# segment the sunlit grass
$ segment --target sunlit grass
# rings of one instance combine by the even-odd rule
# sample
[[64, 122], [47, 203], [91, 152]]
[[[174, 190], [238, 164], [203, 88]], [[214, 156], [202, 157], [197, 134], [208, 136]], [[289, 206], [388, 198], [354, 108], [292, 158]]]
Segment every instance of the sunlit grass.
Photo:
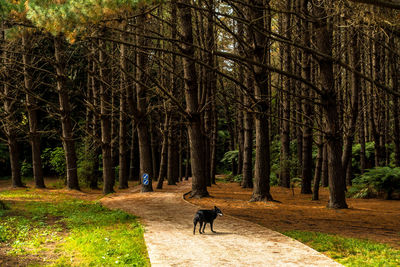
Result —
[[314, 249], [327, 255], [345, 266], [400, 266], [400, 251], [387, 245], [366, 240], [351, 238], [347, 238], [336, 235], [334, 235], [316, 232], [298, 231], [288, 231], [282, 233], [300, 241], [308, 245]]
[[143, 236], [143, 230], [136, 217], [121, 211], [115, 211], [104, 208], [99, 203], [74, 199], [64, 194], [57, 195], [56, 191], [51, 192], [44, 190], [22, 189], [1, 192], [0, 197], [11, 209], [0, 213], [0, 243], [9, 247], [8, 254], [17, 256], [28, 255], [36, 255], [51, 249], [52, 259], [47, 263], [59, 266], [73, 265], [94, 266], [112, 266], [116, 265], [149, 266], [149, 262]]

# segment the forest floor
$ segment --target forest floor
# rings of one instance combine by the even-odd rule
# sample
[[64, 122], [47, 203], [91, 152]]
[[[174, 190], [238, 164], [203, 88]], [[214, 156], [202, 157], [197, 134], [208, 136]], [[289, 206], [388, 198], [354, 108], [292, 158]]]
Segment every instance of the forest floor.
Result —
[[277, 187], [271, 187], [271, 193], [274, 199], [282, 203], [256, 203], [247, 201], [251, 198], [252, 189], [242, 189], [238, 183], [218, 183], [207, 189], [213, 198], [195, 199], [187, 199], [192, 203], [204, 207], [218, 206], [222, 211], [230, 215], [244, 220], [248, 220], [276, 231], [282, 232], [294, 230], [319, 232], [340, 235], [346, 237], [365, 239], [388, 244], [398, 249], [400, 248], [400, 200], [368, 199], [346, 199], [349, 209], [337, 210], [326, 208], [329, 198], [329, 192], [327, 188], [320, 188], [320, 200], [311, 202], [311, 195], [300, 195], [300, 188], [294, 188], [294, 196], [292, 189]]
[[[190, 190], [190, 182], [185, 181], [177, 186], [164, 185], [164, 189], [145, 194], [139, 194], [140, 188], [130, 181], [130, 189], [120, 190], [115, 194], [102, 197], [101, 190], [85, 190], [81, 192], [65, 190], [59, 190], [81, 199], [92, 200], [101, 199], [102, 203], [109, 208], [121, 209], [141, 217], [146, 228], [145, 237], [152, 266], [171, 266], [192, 265], [195, 261], [199, 266], [216, 264], [221, 265], [264, 265], [268, 263], [286, 265], [336, 265], [333, 261], [303, 245], [269, 229], [281, 232], [293, 230], [308, 231], [337, 234], [341, 236], [367, 239], [387, 244], [400, 249], [400, 223], [398, 215], [400, 211], [400, 201], [393, 201], [374, 199], [347, 199], [350, 209], [342, 210], [327, 209], [328, 191], [324, 188], [320, 189], [320, 201], [311, 201], [311, 195], [301, 195], [298, 188], [294, 188], [294, 197], [292, 190], [278, 187], [271, 187], [273, 198], [283, 203], [249, 203], [252, 189], [243, 189], [236, 183], [226, 183], [220, 182], [208, 189], [212, 198], [182, 200], [182, 194]], [[193, 215], [198, 208], [212, 208], [215, 204], [228, 216], [218, 217], [213, 226], [217, 233], [213, 235], [207, 225], [205, 235], [193, 234]], [[9, 189], [9, 181], [0, 181], [0, 191]], [[46, 180], [46, 185], [56, 184], [57, 180]]]

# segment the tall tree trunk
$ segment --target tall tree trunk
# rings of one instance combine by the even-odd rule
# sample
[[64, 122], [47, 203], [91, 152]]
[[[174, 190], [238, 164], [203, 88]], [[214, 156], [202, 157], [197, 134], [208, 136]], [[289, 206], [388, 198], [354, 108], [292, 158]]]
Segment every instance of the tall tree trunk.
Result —
[[176, 185], [176, 180], [177, 177], [174, 176], [177, 158], [176, 155], [177, 146], [176, 139], [176, 132], [174, 129], [170, 128], [167, 135], [168, 150], [167, 155], [168, 155], [167, 166], [167, 173], [168, 185]]
[[157, 178], [158, 177], [156, 177], [159, 172], [159, 160], [158, 145], [158, 136], [155, 128], [154, 121], [150, 116], [150, 132], [151, 150], [152, 166], [153, 168], [152, 172], [156, 181]]
[[[392, 97], [393, 105], [393, 117], [394, 121], [393, 130], [393, 134], [394, 138], [393, 139], [395, 150], [395, 165], [400, 168], [400, 132], [399, 103], [399, 99], [398, 97], [393, 95]], [[399, 63], [399, 58], [397, 55], [393, 55], [389, 58], [391, 58], [391, 65], [390, 63], [393, 84], [393, 88], [396, 92], [400, 92], [400, 87], [399, 89], [400, 81], [400, 75], [398, 72], [397, 67]], [[396, 46], [394, 41], [394, 37], [392, 36], [390, 40], [391, 45], [392, 49], [396, 49]]]
[[[252, 161], [253, 155], [252, 157], [253, 147], [253, 138], [254, 118], [253, 114], [250, 110], [250, 104], [251, 100], [249, 95], [244, 95], [244, 104], [247, 109], [243, 111], [244, 131], [243, 166], [243, 175], [242, 188], [253, 188], [253, 165]], [[252, 79], [250, 71], [247, 71], [245, 77], [246, 75], [246, 80], [247, 94], [253, 94], [254, 81]]]
[[32, 83], [33, 83], [30, 68], [32, 64], [32, 60], [30, 56], [31, 52], [29, 48], [29, 42], [33, 40], [26, 40], [29, 38], [29, 34], [25, 33], [22, 36], [22, 44], [24, 51], [22, 58], [23, 60], [24, 84], [26, 95], [26, 104], [28, 113], [29, 127], [29, 137], [32, 150], [32, 160], [33, 174], [36, 188], [45, 188], [41, 158], [40, 143], [40, 135], [37, 131], [38, 125], [37, 111], [38, 107], [37, 108], [36, 100], [33, 95], [32, 89]]
[[324, 145], [323, 142], [322, 133], [320, 133], [318, 143], [318, 150], [317, 155], [315, 172], [314, 176], [314, 180], [313, 193], [312, 200], [319, 200], [319, 188], [321, 180], [322, 167], [323, 159], [323, 149]]
[[[256, 144], [255, 172], [253, 193], [250, 201], [271, 201], [273, 199], [270, 193], [270, 146], [269, 123], [270, 118], [268, 113], [269, 111], [269, 79], [267, 71], [264, 67], [257, 66], [253, 66], [255, 84], [255, 98], [257, 101], [257, 112], [255, 116]], [[270, 29], [271, 18], [270, 15], [269, 10], [265, 12], [261, 7], [265, 7], [263, 0], [250, 1], [252, 5], [249, 10], [250, 20], [254, 22], [253, 25], [257, 30], [250, 28], [250, 36], [253, 35], [253, 49], [252, 54], [254, 61], [262, 63], [268, 63], [269, 44], [267, 37], [258, 31], [266, 27]], [[266, 24], [264, 21], [264, 16], [266, 16]], [[267, 1], [267, 5], [269, 8], [269, 1]]]
[[[15, 102], [16, 95], [12, 95], [12, 91], [11, 91], [7, 82], [10, 77], [9, 71], [4, 71], [4, 76], [0, 78], [3, 85], [2, 97], [4, 102], [3, 104], [6, 122], [4, 126], [4, 131], [7, 138], [7, 142], [9, 150], [10, 163], [11, 167], [11, 173], [12, 187], [23, 187], [21, 176], [21, 171], [19, 161], [19, 155], [17, 139], [17, 129], [13, 126], [16, 125], [14, 114], [16, 110], [15, 108], [16, 100]], [[10, 63], [9, 54], [7, 51], [9, 47], [6, 47], [7, 41], [5, 36], [5, 32], [4, 21], [1, 25], [0, 33], [1, 49], [2, 50], [0, 62], [4, 64], [4, 67]]]
[[[136, 83], [137, 104], [137, 108], [139, 115], [137, 127], [139, 147], [140, 161], [140, 176], [142, 179], [142, 192], [153, 192], [152, 184], [153, 174], [151, 151], [150, 142], [150, 136], [148, 130], [149, 128], [147, 114], [147, 106], [148, 106], [145, 86], [141, 83]], [[144, 81], [146, 76], [144, 72], [146, 71], [148, 63], [148, 55], [143, 53], [138, 52], [136, 65], [141, 67], [137, 69], [136, 80], [140, 81]], [[137, 25], [138, 23], [137, 32], [137, 46], [146, 46], [146, 41], [143, 36], [145, 32], [146, 24], [146, 19], [145, 15], [140, 15], [137, 19]], [[148, 176], [148, 184], [143, 183], [143, 178], [146, 173]]]
[[113, 170], [111, 144], [111, 118], [110, 109], [111, 111], [110, 103], [111, 99], [110, 96], [110, 92], [111, 88], [107, 88], [107, 84], [105, 82], [106, 76], [104, 68], [107, 62], [104, 50], [106, 49], [105, 42], [99, 39], [99, 68], [100, 90], [100, 97], [101, 139], [102, 156], [103, 166], [103, 193], [105, 194], [114, 193], [113, 184]]
[[168, 131], [169, 119], [168, 112], [165, 116], [164, 128], [162, 133], [163, 137], [161, 152], [160, 166], [158, 179], [157, 188], [158, 189], [162, 189], [163, 183], [164, 180], [167, 174], [167, 167], [168, 147]]
[[204, 149], [204, 137], [202, 133], [201, 116], [199, 113], [199, 105], [197, 95], [198, 94], [197, 79], [195, 64], [193, 60], [195, 56], [193, 44], [192, 21], [191, 7], [190, 9], [191, 1], [189, 0], [182, 0], [177, 3], [182, 31], [182, 53], [186, 56], [182, 58], [184, 74], [184, 83], [186, 104], [189, 117], [188, 130], [188, 134], [190, 145], [190, 152], [192, 175], [192, 188], [191, 197], [204, 197], [209, 195], [207, 188], [207, 184], [205, 172]]
[[188, 137], [185, 139], [187, 139], [186, 148], [186, 156], [185, 173], [185, 180], [188, 180], [191, 175], [191, 171], [190, 158], [190, 142]]
[[[119, 178], [119, 189], [123, 189], [128, 188], [128, 176], [127, 163], [126, 134], [127, 130], [126, 119], [126, 87], [128, 86], [127, 75], [126, 48], [124, 44], [120, 44], [120, 61], [122, 72], [121, 70], [119, 97], [120, 102], [119, 117]], [[121, 35], [122, 39], [124, 37]]]
[[[335, 82], [333, 72], [333, 62], [329, 58], [317, 58], [320, 68], [320, 80], [322, 88], [322, 91], [320, 95], [320, 100], [324, 110], [324, 117], [326, 124], [325, 130], [326, 134], [328, 160], [329, 182], [330, 199], [329, 200], [328, 207], [337, 209], [342, 208], [347, 208], [347, 205], [345, 197], [345, 189], [344, 176], [341, 158], [342, 153], [341, 138], [338, 111], [337, 94], [335, 90]], [[327, 2], [317, 1], [313, 7], [317, 20], [315, 25], [316, 35], [316, 45], [319, 51], [327, 55], [332, 55], [332, 25], [330, 21], [328, 21], [326, 10], [329, 6]]]
[[[352, 153], [352, 149], [356, 127], [357, 117], [358, 117], [359, 95], [359, 88], [361, 84], [361, 80], [358, 74], [353, 72], [351, 82], [351, 112], [349, 121], [348, 132], [344, 142], [344, 151], [342, 157], [343, 172], [346, 172], [346, 180], [345, 182], [349, 185], [351, 185], [351, 173], [347, 175], [348, 166], [351, 166]], [[351, 61], [354, 69], [359, 72], [361, 71], [360, 56], [359, 36], [356, 29], [354, 29], [354, 33], [351, 46], [352, 46]]]
[[95, 75], [97, 75], [96, 60], [97, 55], [93, 46], [92, 48], [92, 56], [93, 58], [91, 64], [92, 73], [91, 78], [92, 102], [94, 109], [92, 120], [93, 129], [92, 130], [92, 135], [94, 140], [93, 171], [91, 175], [90, 188], [93, 189], [98, 189], [98, 182], [100, 174], [99, 167], [99, 156], [101, 152], [101, 143], [100, 139], [101, 139], [99, 132], [99, 127], [98, 129], [100, 118], [99, 119], [100, 110], [98, 109], [99, 103], [99, 90], [96, 84], [96, 80]]
[[[289, 77], [283, 76], [282, 79], [282, 84], [283, 90], [286, 90], [287, 92], [282, 91], [282, 111], [281, 142], [280, 174], [280, 186], [288, 188], [290, 187], [290, 167], [289, 163], [290, 159], [290, 113], [291, 107], [290, 98], [290, 94], [292, 91], [292, 82]], [[291, 64], [292, 59], [290, 46], [286, 44], [282, 44], [283, 60], [283, 69], [288, 72], [291, 72], [292, 69]], [[286, 38], [291, 39], [291, 15], [288, 13], [282, 15], [282, 28], [283, 34]], [[292, 0], [286, 0], [285, 3], [286, 9], [290, 12], [292, 5]]]
[[[301, 194], [311, 194], [312, 192], [311, 188], [312, 184], [312, 169], [313, 165], [312, 158], [312, 151], [313, 137], [312, 133], [313, 117], [313, 108], [309, 100], [305, 99], [303, 103], [303, 110], [304, 118], [303, 122], [306, 124], [303, 128], [302, 153], [302, 171]], [[304, 51], [302, 55], [301, 68], [301, 73], [302, 77], [306, 80], [311, 81], [311, 56], [308, 52]], [[310, 47], [311, 41], [311, 35], [310, 31], [311, 25], [307, 20], [303, 19], [301, 22], [303, 33], [302, 38], [302, 42], [305, 47]], [[303, 84], [301, 86], [302, 93], [305, 97], [310, 98], [312, 97], [311, 89], [307, 85]], [[305, 16], [309, 16], [308, 15], [307, 5], [308, 1], [302, 1], [302, 5], [301, 8], [302, 12]]]
[[67, 79], [67, 75], [65, 71], [66, 60], [64, 47], [63, 46], [63, 41], [61, 36], [54, 37], [55, 58], [56, 62], [55, 66], [57, 74], [57, 88], [59, 99], [61, 121], [62, 131], [62, 141], [65, 154], [66, 165], [67, 173], [67, 185], [69, 189], [73, 189], [80, 190], [77, 172], [77, 160], [75, 148], [75, 144], [73, 134], [73, 129], [71, 119], [71, 110], [69, 100], [67, 85], [66, 86]]
[[[384, 145], [382, 141], [383, 133], [382, 128], [383, 124], [384, 116], [382, 116], [383, 112], [382, 102], [385, 95], [381, 92], [376, 91], [372, 100], [373, 105], [371, 105], [371, 125], [372, 133], [375, 144], [375, 166], [385, 166], [385, 149]], [[384, 64], [384, 50], [381, 44], [384, 43], [383, 33], [379, 33], [377, 38], [378, 42], [375, 42], [374, 51], [374, 65], [375, 79], [382, 84], [384, 84], [385, 71]], [[373, 86], [370, 90], [374, 91]]]
[[130, 151], [130, 155], [129, 160], [130, 158], [129, 171], [129, 180], [132, 181], [136, 181], [140, 180], [139, 177], [139, 164], [138, 160], [139, 156], [137, 140], [138, 140], [135, 120], [131, 120], [131, 134]]

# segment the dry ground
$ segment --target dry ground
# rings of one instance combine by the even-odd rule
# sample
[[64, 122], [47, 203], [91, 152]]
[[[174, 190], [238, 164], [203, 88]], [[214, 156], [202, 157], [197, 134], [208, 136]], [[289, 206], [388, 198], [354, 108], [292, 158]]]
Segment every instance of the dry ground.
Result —
[[329, 198], [329, 191], [325, 188], [320, 189], [320, 201], [311, 201], [311, 195], [300, 195], [300, 188], [295, 188], [294, 197], [291, 189], [276, 187], [272, 187], [271, 191], [273, 198], [283, 203], [252, 203], [248, 201], [251, 196], [251, 189], [242, 189], [237, 183], [220, 183], [209, 188], [209, 192], [212, 198], [196, 199], [189, 199], [190, 203], [206, 207], [211, 207], [216, 205], [226, 213], [242, 219], [251, 221], [277, 231], [297, 230], [314, 231], [326, 233], [339, 234], [343, 236], [367, 239], [389, 244], [400, 249], [400, 200], [362, 199], [346, 199], [350, 209], [340, 210], [334, 210], [325, 208]]

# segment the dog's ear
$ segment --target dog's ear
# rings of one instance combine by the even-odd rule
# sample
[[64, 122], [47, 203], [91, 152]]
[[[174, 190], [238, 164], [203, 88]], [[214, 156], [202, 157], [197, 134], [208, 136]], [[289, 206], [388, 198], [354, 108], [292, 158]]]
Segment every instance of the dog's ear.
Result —
[[215, 205], [214, 208], [214, 209], [218, 209]]

